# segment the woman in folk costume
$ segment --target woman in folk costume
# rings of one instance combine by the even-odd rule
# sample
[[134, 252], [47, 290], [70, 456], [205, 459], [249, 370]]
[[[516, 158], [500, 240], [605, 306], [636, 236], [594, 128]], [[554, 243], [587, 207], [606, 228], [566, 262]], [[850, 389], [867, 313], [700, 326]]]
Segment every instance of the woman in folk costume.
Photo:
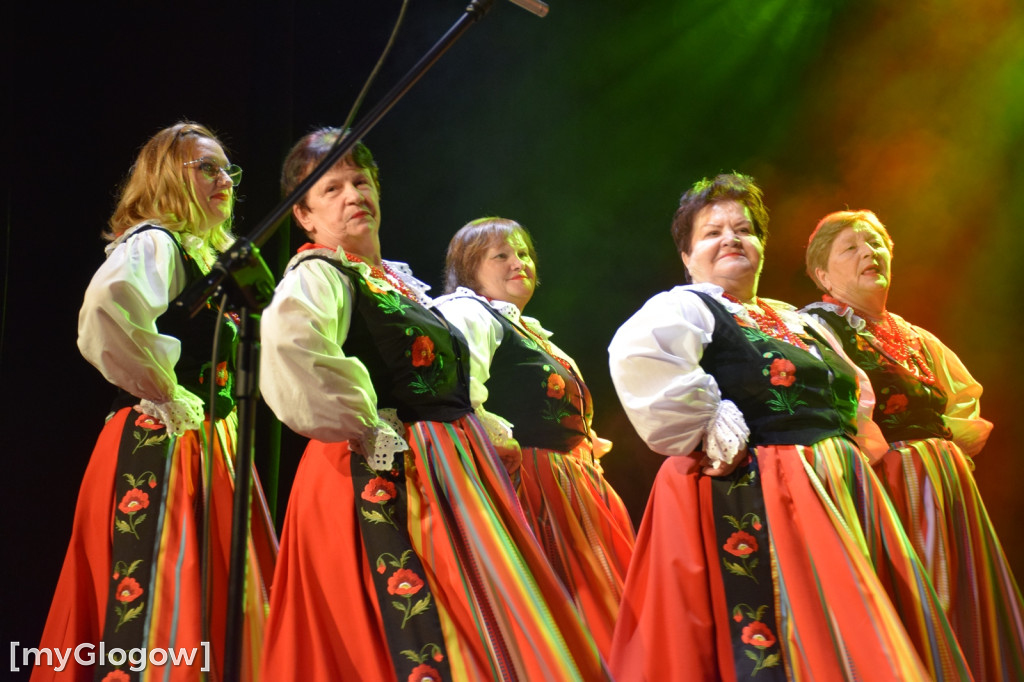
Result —
[[574, 360], [549, 340], [551, 335], [536, 319], [521, 314], [533, 295], [538, 281], [536, 255], [530, 234], [515, 221], [499, 218], [480, 218], [461, 228], [449, 243], [446, 266], [446, 295], [436, 302], [442, 312], [466, 337], [470, 351], [470, 394], [474, 409], [509, 468], [529, 522], [554, 568], [573, 597], [604, 655], [608, 653], [634, 540], [634, 530], [624, 503], [603, 476], [600, 459], [612, 446], [592, 430], [593, 408], [590, 393]]
[[955, 354], [930, 333], [889, 311], [886, 304], [892, 277], [893, 240], [872, 211], [837, 211], [822, 218], [811, 236], [806, 254], [807, 272], [824, 294], [822, 300], [803, 308], [831, 328], [848, 355], [870, 378], [876, 397], [874, 417], [891, 449], [875, 468], [934, 584], [976, 680], [1024, 680], [1024, 602], [973, 478], [973, 458], [984, 446], [992, 425], [980, 416], [979, 401], [982, 389]]
[[[231, 216], [241, 168], [231, 164], [215, 134], [201, 125], [185, 122], [161, 130], [142, 147], [109, 225], [107, 257], [89, 283], [79, 318], [79, 349], [119, 392], [92, 455], [81, 486], [72, 536], [40, 646], [64, 649], [86, 643], [103, 643], [105, 649], [194, 652], [192, 663], [154, 665], [152, 656], [141, 671], [127, 661], [81, 666], [74, 657], [59, 674], [52, 666], [37, 666], [32, 682], [52, 679], [121, 681], [138, 679], [185, 680], [218, 679], [223, 664], [234, 484], [233, 460], [237, 423], [232, 394], [236, 329], [234, 321], [208, 304], [193, 319], [171, 307], [176, 297], [207, 274], [218, 253], [232, 244]], [[241, 666], [243, 679], [255, 679], [268, 595], [264, 580], [271, 576], [277, 540], [256, 478], [246, 579]], [[210, 644], [209, 674], [202, 672], [206, 662], [202, 641]], [[212, 343], [219, 325], [217, 357], [211, 358]]]
[[[468, 352], [461, 334], [430, 308], [432, 302], [406, 265], [381, 259], [378, 167], [368, 149], [360, 142], [317, 181], [292, 211], [311, 241], [293, 259], [262, 319], [262, 392], [283, 423], [312, 439], [300, 462], [292, 488], [282, 535], [282, 550], [274, 578], [263, 668], [269, 679], [336, 680], [604, 680], [604, 666], [593, 641], [527, 525], [505, 469], [471, 410], [468, 382]], [[298, 141], [284, 163], [283, 190], [290, 193], [330, 151], [342, 131], [322, 128]]]

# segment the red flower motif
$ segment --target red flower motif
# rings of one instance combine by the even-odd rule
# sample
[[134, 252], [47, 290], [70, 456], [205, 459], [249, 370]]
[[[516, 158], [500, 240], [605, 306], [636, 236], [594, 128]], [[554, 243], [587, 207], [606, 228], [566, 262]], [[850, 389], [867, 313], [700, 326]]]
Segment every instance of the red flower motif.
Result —
[[156, 487], [157, 485], [157, 481], [155, 477], [150, 477], [150, 478], [147, 485], [151, 488], [151, 489]]
[[217, 385], [222, 387], [227, 384], [228, 378], [227, 362], [223, 361], [216, 366], [215, 377], [215, 381]]
[[752, 523], [752, 527], [756, 530], [761, 530], [763, 526], [760, 520], [756, 520]]
[[112, 579], [115, 580], [119, 579], [120, 578], [120, 574], [119, 571], [115, 571], [113, 574]]
[[362, 499], [372, 503], [384, 503], [394, 498], [398, 494], [394, 484], [380, 477], [376, 477], [368, 482], [365, 486], [361, 494]]
[[422, 579], [414, 572], [408, 569], [401, 568], [397, 570], [388, 580], [388, 593], [395, 595], [411, 595], [416, 593], [423, 587], [424, 583]]
[[383, 574], [386, 570], [386, 565], [384, 561], [382, 560], [378, 560], [376, 568], [378, 574]]
[[412, 349], [412, 362], [413, 366], [422, 367], [430, 366], [434, 361], [435, 357], [434, 352], [434, 342], [427, 336], [417, 336], [413, 342]]
[[742, 635], [742, 641], [747, 644], [761, 648], [767, 648], [773, 646], [776, 642], [775, 636], [770, 629], [762, 622], [758, 621], [754, 621], [743, 628]]
[[751, 535], [743, 531], [735, 531], [729, 538], [723, 547], [728, 552], [736, 556], [745, 557], [750, 555], [758, 550], [758, 545], [756, 539]]
[[126, 577], [120, 582], [115, 591], [117, 601], [126, 603], [133, 601], [140, 596], [143, 592], [142, 588], [136, 580], [130, 577]]
[[436, 650], [433, 654], [432, 658], [437, 662], [441, 662], [444, 658], [444, 654], [439, 650]]
[[157, 430], [164, 427], [162, 423], [154, 417], [145, 414], [141, 414], [135, 421], [135, 426], [137, 426], [149, 430]]
[[547, 382], [547, 396], [552, 398], [559, 399], [563, 398], [565, 387], [565, 382], [563, 378], [555, 372], [549, 375]]
[[742, 621], [743, 617], [742, 613], [738, 612], [736, 612], [733, 616], [733, 620], [738, 623]]
[[791, 386], [795, 381], [795, 365], [789, 360], [782, 358], [778, 358], [772, 361], [770, 368], [770, 381], [772, 385], [787, 387]]
[[906, 395], [902, 394], [893, 394], [888, 398], [883, 411], [884, 414], [889, 415], [899, 413], [905, 411], [908, 405], [908, 399]]
[[130, 682], [130, 678], [128, 674], [121, 670], [113, 670], [104, 677], [100, 682]]
[[129, 514], [145, 509], [149, 506], [149, 499], [148, 494], [137, 488], [131, 488], [126, 493], [117, 507], [122, 513]]
[[426, 664], [421, 664], [412, 670], [408, 678], [408, 682], [440, 682], [441, 678], [440, 674], [437, 670]]

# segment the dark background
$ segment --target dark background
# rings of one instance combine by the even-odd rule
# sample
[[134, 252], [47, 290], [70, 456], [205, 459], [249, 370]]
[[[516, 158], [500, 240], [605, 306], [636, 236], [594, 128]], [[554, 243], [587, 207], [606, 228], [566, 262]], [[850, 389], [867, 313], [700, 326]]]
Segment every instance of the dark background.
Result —
[[[517, 219], [535, 234], [543, 283], [529, 308], [581, 366], [595, 396], [597, 431], [617, 444], [605, 460], [606, 473], [639, 521], [660, 458], [642, 447], [621, 412], [607, 373], [605, 348], [617, 326], [652, 294], [681, 282], [681, 267], [667, 230], [679, 193], [702, 176], [735, 169], [758, 177], [773, 215], [760, 294], [804, 305], [817, 296], [802, 270], [805, 240], [819, 216], [839, 208], [872, 208], [888, 226], [896, 243], [891, 309], [940, 336], [985, 386], [984, 412], [997, 426], [978, 462], [977, 479], [1012, 565], [1022, 573], [1017, 437], [1020, 338], [1021, 220], [1024, 215], [1024, 12], [1015, 0], [950, 0], [940, 3], [825, 0], [551, 0], [551, 14], [542, 20], [500, 0], [366, 138], [382, 169], [383, 255], [410, 263], [417, 275], [439, 288], [444, 249], [457, 227], [487, 213]], [[139, 146], [159, 129], [185, 117], [213, 127], [245, 170], [235, 230], [244, 235], [277, 203], [279, 165], [289, 145], [313, 125], [341, 124], [385, 42], [400, 4], [397, 0], [327, 3], [292, 2], [255, 9], [159, 3], [2, 10], [3, 162], [3, 288], [0, 339], [4, 545], [0, 643], [37, 644], [69, 535], [79, 481], [113, 393], [75, 346], [77, 313], [86, 284], [104, 256], [100, 234]], [[394, 51], [363, 109], [371, 107], [463, 12], [460, 0], [414, 0]], [[286, 433], [281, 453], [282, 497], [304, 442]], [[263, 253], [274, 270], [300, 240], [285, 233], [270, 242]], [[261, 468], [268, 465], [267, 439], [257, 445]]]

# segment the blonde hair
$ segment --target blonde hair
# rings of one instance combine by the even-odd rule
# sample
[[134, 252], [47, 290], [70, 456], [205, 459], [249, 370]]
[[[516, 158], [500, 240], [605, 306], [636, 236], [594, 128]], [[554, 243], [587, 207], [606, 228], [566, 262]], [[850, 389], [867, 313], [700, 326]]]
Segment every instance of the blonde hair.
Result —
[[[198, 138], [205, 138], [223, 147], [215, 135], [206, 127], [196, 123], [184, 121], [161, 130], [143, 145], [125, 183], [121, 189], [117, 207], [108, 222], [109, 230], [102, 235], [109, 240], [115, 239], [131, 226], [148, 221], [153, 221], [174, 232], [193, 232], [202, 222], [204, 217], [189, 174], [184, 164], [190, 161]], [[235, 241], [231, 231], [232, 219], [230, 213], [228, 218], [210, 230], [209, 243], [216, 251], [224, 251]]]

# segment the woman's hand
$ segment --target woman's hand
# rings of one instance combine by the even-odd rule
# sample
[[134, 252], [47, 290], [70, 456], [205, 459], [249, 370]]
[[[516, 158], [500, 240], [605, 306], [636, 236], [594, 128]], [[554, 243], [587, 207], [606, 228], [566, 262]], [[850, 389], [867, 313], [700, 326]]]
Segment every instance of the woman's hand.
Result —
[[735, 456], [732, 461], [727, 463], [720, 460], [712, 460], [706, 456], [701, 460], [702, 474], [712, 477], [724, 477], [729, 475], [735, 471], [735, 469], [747, 459], [747, 452], [745, 451], [740, 455]]

